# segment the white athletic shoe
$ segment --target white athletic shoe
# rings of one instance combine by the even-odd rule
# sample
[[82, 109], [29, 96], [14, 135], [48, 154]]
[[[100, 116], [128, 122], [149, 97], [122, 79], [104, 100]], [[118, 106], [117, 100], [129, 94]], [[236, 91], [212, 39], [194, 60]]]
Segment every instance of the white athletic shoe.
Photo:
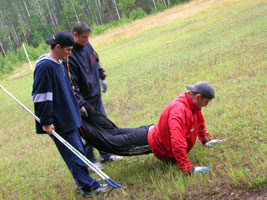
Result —
[[81, 190], [82, 194], [83, 197], [86, 198], [90, 198], [92, 197], [92, 193], [96, 194], [97, 195], [102, 193], [106, 193], [106, 192], [110, 191], [111, 188], [110, 188], [108, 184], [100, 184], [100, 188], [99, 186], [96, 190], [90, 191], [85, 191]]
[[[95, 166], [101, 170], [103, 170], [105, 167], [99, 162], [97, 162], [92, 164], [96, 165]], [[89, 166], [88, 169], [89, 172], [94, 172]]]
[[121, 156], [115, 155], [113, 155], [109, 157], [109, 159], [99, 161], [102, 163], [107, 162], [109, 162], [118, 161], [123, 159], [123, 157]]
[[121, 156], [116, 155], [112, 155], [110, 158], [110, 160], [115, 161], [119, 161], [123, 159], [123, 157]]

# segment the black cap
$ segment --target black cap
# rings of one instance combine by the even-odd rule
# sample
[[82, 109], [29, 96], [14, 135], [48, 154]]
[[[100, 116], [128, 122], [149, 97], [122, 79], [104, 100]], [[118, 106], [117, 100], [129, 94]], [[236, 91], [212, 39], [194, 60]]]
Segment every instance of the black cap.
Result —
[[186, 85], [186, 87], [189, 91], [198, 93], [205, 97], [209, 99], [213, 99], [215, 96], [215, 92], [213, 88], [210, 83], [205, 81], [202, 81], [194, 85]]
[[51, 45], [59, 44], [63, 46], [73, 46], [74, 42], [73, 36], [69, 33], [64, 31], [59, 31], [61, 32], [57, 32], [52, 38], [48, 39], [45, 40], [46, 44]]

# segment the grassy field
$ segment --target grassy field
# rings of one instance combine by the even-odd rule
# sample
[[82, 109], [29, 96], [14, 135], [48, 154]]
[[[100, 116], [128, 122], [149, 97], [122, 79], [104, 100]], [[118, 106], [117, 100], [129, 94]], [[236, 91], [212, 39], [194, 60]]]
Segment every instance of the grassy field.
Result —
[[[122, 185], [122, 189], [111, 192], [108, 196], [92, 197], [96, 199], [124, 200], [135, 199], [151, 199], [155, 200], [168, 199], [267, 199], [267, 136], [266, 132], [267, 116], [267, 77], [267, 4], [265, 0], [197, 0], [192, 2], [137, 21], [93, 38], [92, 42], [99, 54], [107, 72], [108, 89], [103, 98], [109, 118], [121, 127], [135, 127], [146, 124], [156, 123], [161, 113], [170, 101], [186, 90], [184, 84], [193, 84], [203, 80], [211, 82], [216, 91], [216, 97], [203, 112], [211, 137], [224, 139], [224, 143], [211, 149], [205, 148], [198, 142], [189, 154], [193, 165], [208, 166], [212, 169], [209, 173], [186, 176], [176, 166], [163, 163], [151, 155], [126, 158], [119, 162], [106, 164], [105, 172], [113, 179]], [[50, 137], [35, 135], [34, 120], [1, 90], [0, 95], [0, 157], [0, 199], [83, 199], [76, 191], [71, 176]], [[33, 73], [25, 63], [16, 72], [2, 80], [1, 84], [5, 87], [25, 105], [32, 110], [31, 90]]]

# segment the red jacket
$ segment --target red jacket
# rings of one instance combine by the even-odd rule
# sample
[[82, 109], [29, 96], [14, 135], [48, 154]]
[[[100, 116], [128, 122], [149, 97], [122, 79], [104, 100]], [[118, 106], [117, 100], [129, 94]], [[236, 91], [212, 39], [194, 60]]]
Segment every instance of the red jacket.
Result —
[[151, 149], [156, 157], [161, 160], [166, 161], [176, 161], [177, 165], [182, 171], [189, 172], [191, 171], [193, 167], [190, 161], [187, 156], [187, 153], [191, 150], [194, 145], [196, 141], [197, 136], [202, 143], [208, 140], [209, 134], [206, 129], [203, 116], [202, 115], [201, 110], [194, 106], [189, 96], [189, 93], [185, 93], [180, 95], [175, 99], [166, 107], [161, 116], [157, 124], [149, 131], [148, 136], [148, 142]]

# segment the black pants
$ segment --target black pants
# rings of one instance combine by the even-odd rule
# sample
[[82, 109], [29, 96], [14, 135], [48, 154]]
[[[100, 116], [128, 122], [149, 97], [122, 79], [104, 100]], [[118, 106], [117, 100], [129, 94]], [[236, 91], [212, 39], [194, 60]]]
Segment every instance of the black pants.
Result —
[[[93, 146], [89, 143], [86, 141], [84, 145], [85, 152], [86, 156], [91, 162], [96, 163], [97, 161], [93, 151]], [[106, 114], [105, 109], [101, 98], [100, 100], [92, 104], [91, 104], [94, 108], [94, 109], [98, 111], [104, 115], [106, 116]], [[99, 150], [100, 157], [100, 161], [104, 161], [109, 160], [112, 155], [112, 154]]]
[[96, 110], [91, 109], [90, 105], [85, 104], [84, 107], [86, 108], [88, 116], [87, 117], [83, 116], [82, 119], [82, 129], [81, 136], [90, 144], [94, 147], [101, 151], [102, 151], [118, 155], [123, 155], [128, 156], [144, 154], [151, 153], [148, 143], [147, 138], [148, 130], [151, 125], [142, 126], [137, 128], [119, 128], [111, 121], [104, 115]]

